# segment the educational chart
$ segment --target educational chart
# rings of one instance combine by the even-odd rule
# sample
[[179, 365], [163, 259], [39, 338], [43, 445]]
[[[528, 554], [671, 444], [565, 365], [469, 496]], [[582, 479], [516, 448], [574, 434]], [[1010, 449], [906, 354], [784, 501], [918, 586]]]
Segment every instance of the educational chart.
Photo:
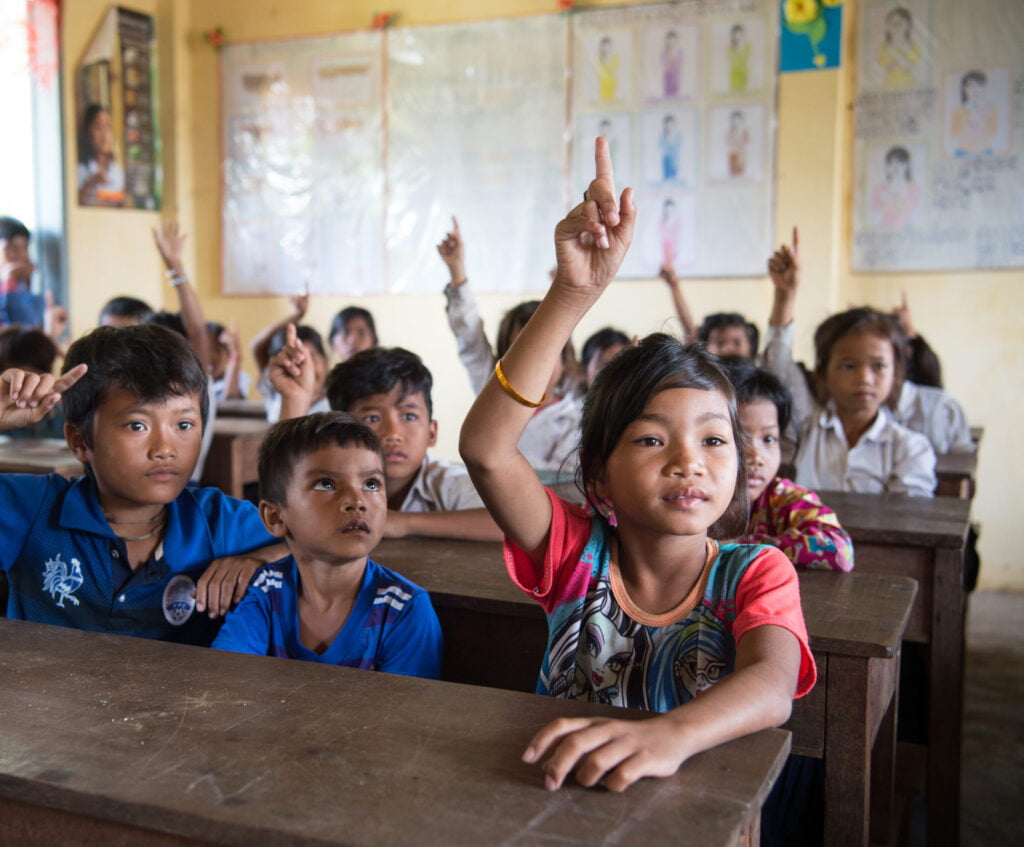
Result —
[[640, 213], [632, 247], [621, 272], [622, 277], [656, 277], [663, 263], [672, 264], [681, 277], [763, 275], [765, 258], [772, 250], [777, 24], [778, 4], [764, 0], [723, 0], [717, 3], [683, 2], [586, 11], [573, 16], [573, 196], [582, 191], [593, 173], [592, 140], [599, 133], [608, 139], [618, 185], [632, 185]]
[[467, 270], [476, 291], [535, 291], [547, 287], [554, 260], [552, 229], [565, 211], [565, 78], [566, 18], [537, 16], [514, 20], [495, 20], [464, 24], [399, 28], [388, 32], [388, 275], [392, 292], [437, 292], [448, 280], [447, 271], [435, 248], [456, 216], [467, 253]]
[[382, 35], [378, 32], [362, 32], [329, 37], [239, 45], [221, 50], [222, 141], [224, 161], [223, 244], [223, 290], [226, 294], [377, 293], [383, 290], [384, 145], [382, 94]]
[[861, 13], [856, 111], [852, 266], [858, 271], [919, 271], [1024, 267], [1024, 42], [1024, 5], [1018, 0], [984, 0], [974, 3], [947, 0], [867, 0]]

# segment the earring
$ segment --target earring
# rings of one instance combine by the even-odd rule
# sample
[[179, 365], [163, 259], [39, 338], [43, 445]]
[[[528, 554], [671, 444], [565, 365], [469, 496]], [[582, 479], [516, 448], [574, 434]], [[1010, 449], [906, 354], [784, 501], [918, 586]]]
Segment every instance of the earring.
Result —
[[600, 497], [591, 490], [587, 496], [588, 501], [594, 511], [605, 519], [611, 527], [617, 527], [617, 519], [614, 506], [610, 499]]

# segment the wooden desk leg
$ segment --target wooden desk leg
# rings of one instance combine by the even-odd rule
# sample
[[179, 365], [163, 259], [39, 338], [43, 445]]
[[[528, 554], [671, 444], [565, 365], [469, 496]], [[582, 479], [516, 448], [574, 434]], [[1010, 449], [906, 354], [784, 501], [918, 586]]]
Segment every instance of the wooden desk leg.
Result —
[[930, 650], [929, 655], [929, 712], [927, 776], [928, 818], [927, 823], [928, 843], [936, 845], [959, 845], [960, 823], [960, 781], [961, 735], [963, 704], [964, 615], [965, 606], [962, 579], [962, 550], [941, 549], [936, 551]]
[[871, 755], [870, 837], [873, 843], [890, 843], [893, 821], [896, 762], [896, 736], [898, 705], [899, 654], [891, 662], [891, 676], [887, 681], [889, 704], [879, 725]]
[[869, 832], [869, 797], [871, 742], [869, 681], [870, 675], [867, 658], [829, 656], [827, 675], [827, 709], [825, 733], [825, 843], [831, 847], [867, 847]]
[[238, 499], [242, 499], [244, 495], [243, 466], [243, 447], [240, 439], [236, 438], [231, 440], [230, 451], [230, 495]]

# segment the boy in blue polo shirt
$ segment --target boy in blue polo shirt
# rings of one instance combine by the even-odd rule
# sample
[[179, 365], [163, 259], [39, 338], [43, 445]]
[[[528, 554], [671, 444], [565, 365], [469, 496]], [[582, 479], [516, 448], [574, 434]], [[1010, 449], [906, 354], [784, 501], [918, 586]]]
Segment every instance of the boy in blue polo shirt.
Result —
[[255, 507], [211, 489], [186, 488], [198, 455], [207, 413], [206, 375], [185, 338], [154, 324], [121, 328], [99, 327], [70, 346], [61, 378], [10, 369], [0, 375], [0, 432], [35, 423], [62, 398], [67, 445], [86, 468], [85, 476], [70, 481], [58, 475], [0, 474], [0, 564], [10, 583], [7, 617], [93, 630], [205, 644], [213, 639], [210, 621], [243, 596], [251, 576], [261, 564], [282, 554], [281, 546], [263, 528]]
[[275, 423], [264, 439], [259, 458], [260, 514], [268, 531], [285, 540], [291, 555], [261, 570], [241, 603], [229, 614], [213, 646], [223, 650], [296, 659], [431, 678], [439, 677], [442, 632], [426, 591], [368, 558], [382, 537], [388, 515], [383, 450], [374, 432], [348, 415], [330, 411]]

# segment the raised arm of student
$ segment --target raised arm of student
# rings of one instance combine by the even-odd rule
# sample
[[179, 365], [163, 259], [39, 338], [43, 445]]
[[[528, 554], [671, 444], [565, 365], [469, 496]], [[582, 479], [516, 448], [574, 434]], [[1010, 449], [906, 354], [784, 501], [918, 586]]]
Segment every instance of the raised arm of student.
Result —
[[228, 361], [224, 375], [224, 399], [244, 399], [245, 396], [241, 389], [240, 377], [241, 369], [241, 347], [239, 337], [239, 331], [237, 318], [233, 318], [230, 328], [226, 328], [221, 334], [218, 341], [225, 346], [228, 352]]
[[294, 295], [290, 297], [291, 310], [289, 315], [264, 327], [250, 342], [250, 349], [257, 367], [261, 372], [268, 366], [269, 360], [268, 350], [271, 339], [277, 331], [291, 323], [298, 325], [305, 316], [309, 302], [309, 297], [306, 293], [299, 295]]
[[764, 353], [764, 366], [778, 376], [791, 393], [793, 400], [792, 422], [796, 430], [815, 409], [815, 402], [802, 371], [793, 359], [793, 321], [795, 301], [800, 282], [799, 242], [798, 229], [794, 225], [791, 245], [783, 245], [768, 259], [767, 268], [774, 287], [773, 301], [769, 322], [769, 331]]
[[209, 373], [212, 359], [209, 335], [206, 329], [206, 323], [197, 292], [191, 283], [183, 265], [184, 244], [187, 236], [180, 231], [176, 221], [163, 221], [159, 226], [152, 229], [154, 241], [168, 271], [173, 274], [172, 280], [179, 303], [180, 315], [190, 344], [200, 360], [205, 373]]
[[286, 338], [284, 347], [270, 359], [267, 368], [270, 382], [282, 397], [280, 420], [304, 416], [308, 413], [314, 399], [316, 378], [313, 360], [306, 351], [303, 343], [298, 337], [295, 323], [288, 323], [286, 330]]
[[545, 298], [492, 375], [468, 413], [461, 432], [460, 451], [484, 503], [506, 535], [537, 562], [541, 560], [551, 520], [551, 504], [537, 476], [516, 445], [542, 396], [566, 343], [578, 323], [613, 279], [623, 260], [632, 237], [636, 214], [630, 188], [616, 196], [612, 168], [606, 139], [596, 139], [596, 175], [580, 203], [555, 228], [557, 273]]
[[468, 287], [464, 261], [465, 250], [457, 220], [452, 216], [452, 229], [437, 246], [438, 253], [448, 268], [450, 279], [444, 290], [446, 301], [446, 316], [457, 343], [459, 359], [467, 370], [474, 392], [479, 393], [490, 376], [494, 360], [494, 354], [487, 339], [472, 290]]
[[38, 423], [56, 405], [64, 391], [77, 382], [87, 372], [87, 365], [81, 363], [58, 378], [50, 374], [36, 374], [17, 369], [9, 369], [0, 374], [0, 433]]
[[384, 535], [389, 538], [399, 538], [414, 536], [482, 541], [501, 541], [504, 537], [502, 531], [485, 508], [422, 512], [406, 512], [395, 510], [389, 510]]
[[668, 284], [677, 316], [682, 326], [684, 342], [688, 344], [697, 341], [697, 327], [681, 289], [680, 282], [672, 264], [667, 262], [660, 268], [660, 277]]

